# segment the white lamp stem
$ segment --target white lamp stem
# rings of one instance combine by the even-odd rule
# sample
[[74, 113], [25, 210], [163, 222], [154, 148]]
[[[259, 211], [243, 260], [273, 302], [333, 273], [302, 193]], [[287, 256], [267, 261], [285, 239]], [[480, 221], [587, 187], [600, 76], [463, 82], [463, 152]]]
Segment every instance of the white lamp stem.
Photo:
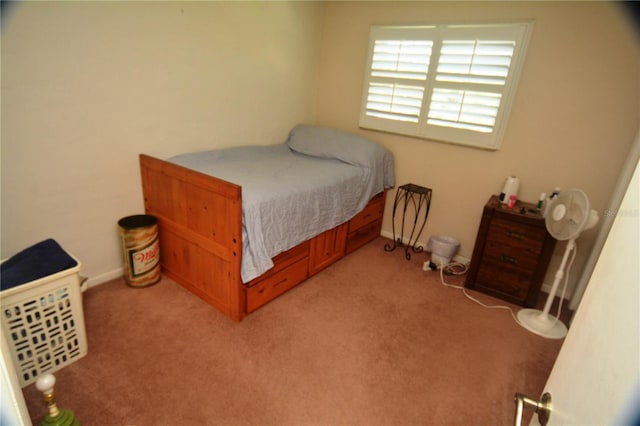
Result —
[[545, 304], [542, 314], [544, 316], [548, 315], [555, 297], [558, 287], [561, 281], [564, 276], [564, 272], [567, 261], [570, 253], [575, 247], [575, 239], [571, 238], [573, 239], [568, 240], [567, 246], [565, 250], [561, 264], [556, 273], [554, 281], [548, 297]]

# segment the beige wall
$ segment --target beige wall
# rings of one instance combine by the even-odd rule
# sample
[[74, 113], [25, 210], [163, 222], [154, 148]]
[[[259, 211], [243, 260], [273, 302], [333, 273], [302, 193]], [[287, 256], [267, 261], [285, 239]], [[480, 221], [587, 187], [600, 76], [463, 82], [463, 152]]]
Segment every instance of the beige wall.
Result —
[[[498, 193], [506, 176], [514, 173], [522, 179], [521, 198], [532, 201], [555, 186], [584, 188], [601, 215], [638, 125], [639, 73], [638, 46], [618, 8], [604, 2], [470, 2], [260, 2], [23, 2], [3, 13], [2, 32], [1, 226], [2, 258], [46, 237], [53, 237], [82, 260], [85, 274], [96, 283], [114, 276], [121, 266], [116, 228], [118, 218], [143, 211], [136, 154], [144, 152], [163, 157], [179, 152], [241, 144], [281, 142], [294, 123], [314, 121], [363, 134], [389, 147], [395, 154], [398, 184], [413, 182], [434, 189], [432, 209], [422, 241], [435, 234], [451, 235], [462, 241], [461, 254], [470, 257], [483, 205], [490, 194]], [[369, 28], [370, 24], [495, 20], [532, 19], [536, 23], [511, 118], [501, 151], [491, 152], [358, 129], [358, 116]], [[580, 238], [578, 264], [585, 258], [594, 232], [588, 232]], [[383, 232], [391, 234], [390, 195]]]
[[[387, 146], [395, 155], [397, 181], [399, 185], [410, 182], [433, 188], [432, 208], [421, 241], [426, 242], [431, 235], [450, 235], [461, 241], [461, 255], [471, 257], [483, 206], [491, 194], [499, 194], [506, 176], [517, 175], [521, 180], [520, 198], [535, 203], [541, 192], [549, 192], [556, 186], [563, 188], [581, 188], [587, 192], [595, 209], [603, 214], [622, 165], [638, 128], [640, 113], [640, 66], [637, 41], [623, 11], [616, 5], [600, 2], [334, 2], [326, 4], [319, 81], [318, 122], [362, 134]], [[474, 22], [496, 20], [533, 20], [534, 28], [514, 105], [501, 150], [494, 152], [358, 129], [358, 121], [369, 29], [372, 24], [414, 24], [440, 22]], [[578, 254], [570, 281], [575, 283], [596, 233], [587, 230], [578, 241]], [[559, 244], [545, 283], [550, 285], [565, 244]], [[391, 236], [391, 211], [394, 193], [387, 204], [383, 232]]]
[[40, 240], [53, 237], [83, 262], [83, 273], [96, 283], [117, 276], [121, 267], [117, 220], [125, 215], [143, 213], [137, 155], [142, 152], [164, 157], [180, 152], [247, 143], [260, 144], [282, 142], [293, 125], [314, 119], [316, 74], [319, 55], [322, 9], [319, 4], [276, 2], [22, 2], [3, 12], [2, 33], [2, 222], [1, 235], [3, 259]]

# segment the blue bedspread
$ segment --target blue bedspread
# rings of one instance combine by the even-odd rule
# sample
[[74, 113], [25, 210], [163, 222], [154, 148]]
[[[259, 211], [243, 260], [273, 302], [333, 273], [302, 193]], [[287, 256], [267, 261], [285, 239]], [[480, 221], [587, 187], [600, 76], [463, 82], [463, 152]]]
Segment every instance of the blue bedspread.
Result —
[[376, 145], [376, 149], [387, 158], [364, 161], [360, 164], [349, 164], [342, 159], [304, 154], [293, 150], [293, 143], [263, 146], [247, 146], [218, 150], [185, 154], [172, 157], [167, 161], [240, 185], [242, 189], [243, 235], [243, 253], [241, 275], [245, 283], [261, 275], [273, 266], [272, 258], [310, 238], [349, 220], [364, 208], [373, 196], [387, 187], [393, 186], [393, 159], [389, 152]]

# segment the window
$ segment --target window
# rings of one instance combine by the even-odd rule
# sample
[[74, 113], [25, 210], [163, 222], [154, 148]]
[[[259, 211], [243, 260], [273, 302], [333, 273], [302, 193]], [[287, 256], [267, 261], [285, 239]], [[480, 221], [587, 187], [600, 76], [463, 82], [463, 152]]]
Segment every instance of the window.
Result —
[[491, 149], [499, 149], [513, 98], [531, 29], [530, 23], [486, 25], [441, 25], [412, 27], [372, 26], [360, 118], [360, 127]]

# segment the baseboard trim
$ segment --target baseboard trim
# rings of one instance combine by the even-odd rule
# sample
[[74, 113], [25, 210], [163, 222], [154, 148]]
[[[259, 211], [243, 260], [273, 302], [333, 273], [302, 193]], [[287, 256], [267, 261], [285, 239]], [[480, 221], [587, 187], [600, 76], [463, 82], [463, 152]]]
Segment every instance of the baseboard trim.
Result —
[[[465, 265], [470, 263], [470, 259], [462, 255], [458, 254], [452, 260], [459, 263], [465, 264]], [[393, 234], [387, 231], [382, 230], [380, 235], [393, 241]], [[417, 241], [415, 245], [424, 249], [426, 246], [426, 242]], [[409, 244], [409, 238], [402, 238], [402, 244], [407, 245]], [[425, 253], [429, 253], [426, 250]]]
[[106, 273], [101, 274], [97, 276], [88, 278], [86, 282], [86, 287], [91, 288], [123, 276], [125, 268], [121, 267]]
[[[393, 241], [394, 237], [393, 233], [386, 231], [382, 230], [380, 235]], [[416, 247], [426, 247], [426, 243], [419, 241], [417, 242], [416, 243]], [[401, 241], [405, 245], [409, 244], [409, 239], [405, 237], [403, 237]]]

